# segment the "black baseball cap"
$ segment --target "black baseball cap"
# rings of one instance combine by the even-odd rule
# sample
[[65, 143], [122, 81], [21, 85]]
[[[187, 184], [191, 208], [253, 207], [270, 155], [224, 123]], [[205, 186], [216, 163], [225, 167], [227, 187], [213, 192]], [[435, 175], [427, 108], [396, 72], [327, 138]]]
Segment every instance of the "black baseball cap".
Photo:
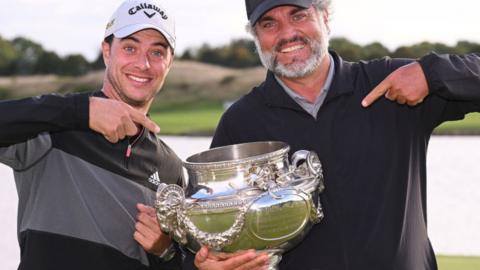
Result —
[[245, 0], [246, 8], [247, 12], [247, 16], [251, 24], [254, 25], [261, 16], [269, 10], [278, 6], [289, 5], [300, 6], [298, 7], [309, 8], [312, 4], [313, 0]]

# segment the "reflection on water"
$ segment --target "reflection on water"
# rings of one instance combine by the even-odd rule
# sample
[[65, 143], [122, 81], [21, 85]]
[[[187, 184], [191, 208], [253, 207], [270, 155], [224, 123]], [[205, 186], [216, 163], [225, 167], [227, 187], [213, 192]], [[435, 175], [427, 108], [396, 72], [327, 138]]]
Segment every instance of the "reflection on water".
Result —
[[[480, 255], [480, 215], [478, 215], [480, 206], [480, 166], [478, 162], [480, 158], [480, 137], [433, 137], [429, 144], [428, 165], [428, 221], [430, 238], [436, 252], [442, 254]], [[17, 195], [14, 185], [12, 171], [7, 167], [0, 164], [0, 213], [2, 213], [2, 221], [0, 225], [0, 230], [3, 234], [0, 243], [0, 269], [14, 269], [18, 268], [19, 252], [16, 235], [16, 213]], [[166, 143], [172, 147], [183, 160], [189, 156], [208, 149], [211, 139], [207, 137], [162, 137]]]

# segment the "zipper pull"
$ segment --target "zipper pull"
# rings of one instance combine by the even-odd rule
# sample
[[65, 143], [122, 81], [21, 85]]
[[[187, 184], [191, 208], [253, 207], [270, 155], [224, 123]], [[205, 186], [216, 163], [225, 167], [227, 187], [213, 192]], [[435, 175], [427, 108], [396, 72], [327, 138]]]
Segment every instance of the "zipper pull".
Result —
[[131, 154], [132, 148], [131, 144], [128, 144], [128, 145], [125, 156], [128, 158], [129, 158]]

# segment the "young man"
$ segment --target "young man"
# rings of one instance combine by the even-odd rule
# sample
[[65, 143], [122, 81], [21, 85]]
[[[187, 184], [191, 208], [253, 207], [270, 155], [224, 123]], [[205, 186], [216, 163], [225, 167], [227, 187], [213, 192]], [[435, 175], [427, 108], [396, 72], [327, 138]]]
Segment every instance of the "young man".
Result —
[[[462, 119], [467, 112], [480, 111], [480, 55], [474, 54], [461, 56], [430, 54], [418, 60], [384, 58], [367, 62], [352, 63], [344, 61], [335, 52], [328, 52], [330, 0], [245, 0], [251, 30], [263, 63], [269, 71], [266, 80], [229, 108], [222, 117], [212, 143], [212, 147], [255, 141], [286, 141], [293, 151], [304, 149], [316, 151], [323, 164], [326, 190], [321, 196], [326, 218], [311, 230], [302, 243], [284, 255], [280, 263], [280, 269], [390, 270], [437, 269], [435, 257], [427, 235], [426, 204], [426, 153], [429, 139], [434, 128], [444, 121]], [[221, 259], [203, 248], [197, 253], [194, 263], [200, 269], [215, 269], [219, 264], [232, 266], [231, 260], [237, 260], [235, 266], [222, 269], [240, 269], [248, 260], [242, 260], [235, 256]], [[379, 98], [385, 94], [386, 99]]]
[[177, 183], [182, 179], [181, 160], [154, 134], [160, 130], [146, 115], [155, 96], [161, 88], [172, 64], [175, 45], [174, 23], [170, 13], [154, 0], [141, 1], [125, 1], [116, 11], [108, 23], [102, 48], [106, 69], [102, 91], [65, 96], [49, 95], [19, 100], [0, 101], [0, 161], [13, 169], [19, 197], [18, 218], [18, 235], [21, 251], [20, 269], [50, 270], [59, 269], [126, 269], [178, 269], [178, 258], [167, 262], [172, 257], [174, 249], [168, 236], [161, 234], [157, 228], [154, 209], [145, 205], [153, 205], [158, 184], [162, 182]]

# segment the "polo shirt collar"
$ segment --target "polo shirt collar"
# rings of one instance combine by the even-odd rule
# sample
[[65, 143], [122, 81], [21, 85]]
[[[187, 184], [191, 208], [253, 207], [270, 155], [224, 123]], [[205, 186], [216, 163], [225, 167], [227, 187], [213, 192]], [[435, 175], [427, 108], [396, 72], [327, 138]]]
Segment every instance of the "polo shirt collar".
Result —
[[[337, 97], [346, 94], [352, 93], [354, 89], [354, 84], [352, 67], [352, 63], [343, 61], [344, 60], [333, 51], [328, 51], [333, 58], [335, 70], [333, 80], [324, 103], [324, 104]], [[268, 70], [266, 79], [264, 83], [264, 94], [266, 99], [265, 101], [267, 105], [287, 108], [299, 111], [304, 111], [298, 103], [291, 98], [277, 81], [274, 74]]]
[[315, 118], [316, 118], [319, 110], [324, 101], [329, 90], [333, 80], [335, 63], [331, 55], [329, 53], [330, 63], [328, 73], [324, 84], [321, 88], [318, 94], [313, 103], [312, 103], [302, 96], [297, 93], [292, 89], [285, 84], [279, 77], [275, 75], [275, 78], [277, 81], [292, 99], [294, 99], [304, 110], [310, 114]]

